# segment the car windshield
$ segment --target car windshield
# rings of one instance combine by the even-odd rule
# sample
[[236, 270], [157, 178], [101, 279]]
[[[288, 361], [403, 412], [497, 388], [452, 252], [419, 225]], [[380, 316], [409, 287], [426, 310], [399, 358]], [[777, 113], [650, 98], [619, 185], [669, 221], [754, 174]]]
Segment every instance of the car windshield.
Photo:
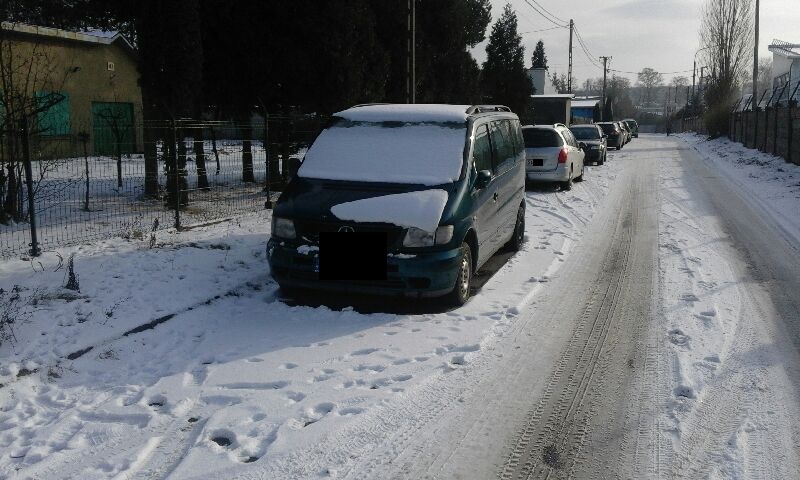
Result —
[[613, 124], [599, 124], [604, 132], [604, 133], [608, 134], [609, 133], [613, 133], [617, 131], [617, 127]]
[[406, 184], [439, 185], [456, 181], [461, 176], [464, 154], [464, 146], [467, 132], [466, 123], [452, 122], [356, 122], [340, 119], [320, 134], [308, 151], [297, 175], [306, 178]]
[[552, 130], [532, 128], [523, 129], [523, 135], [526, 148], [534, 148], [557, 147], [562, 146], [562, 142], [560, 137], [556, 132]]
[[574, 135], [578, 140], [595, 140], [600, 138], [600, 135], [596, 127], [577, 127], [570, 129]]

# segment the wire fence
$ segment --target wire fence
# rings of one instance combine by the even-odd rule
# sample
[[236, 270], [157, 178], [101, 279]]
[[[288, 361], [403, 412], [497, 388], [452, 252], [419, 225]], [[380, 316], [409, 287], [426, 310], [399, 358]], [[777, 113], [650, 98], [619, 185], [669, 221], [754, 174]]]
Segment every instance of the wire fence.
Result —
[[[751, 148], [782, 157], [790, 162], [800, 164], [800, 90], [800, 81], [784, 83], [773, 88], [763, 90], [756, 95], [745, 95], [731, 106], [728, 121], [727, 132], [730, 139]], [[703, 134], [708, 133], [706, 119], [703, 114], [674, 119], [673, 123], [682, 131], [690, 131]]]
[[44, 250], [118, 236], [142, 239], [152, 231], [168, 228], [184, 229], [269, 207], [297, 167], [305, 151], [324, 125], [324, 119], [313, 116], [295, 116], [240, 123], [187, 120], [137, 123], [120, 121], [110, 122], [95, 119], [91, 125], [65, 125], [41, 131], [22, 126], [2, 132], [0, 142], [0, 257], [35, 255]]

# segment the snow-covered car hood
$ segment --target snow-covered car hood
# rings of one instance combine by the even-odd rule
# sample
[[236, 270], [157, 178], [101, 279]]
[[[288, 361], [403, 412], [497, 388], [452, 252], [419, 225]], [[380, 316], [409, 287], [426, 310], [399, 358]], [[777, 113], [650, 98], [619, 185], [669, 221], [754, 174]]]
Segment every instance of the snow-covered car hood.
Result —
[[389, 223], [407, 228], [414, 227], [421, 229], [427, 232], [434, 232], [438, 226], [449, 197], [445, 190], [437, 189], [424, 190], [373, 197], [339, 204], [332, 207], [331, 211], [338, 219], [357, 222]]

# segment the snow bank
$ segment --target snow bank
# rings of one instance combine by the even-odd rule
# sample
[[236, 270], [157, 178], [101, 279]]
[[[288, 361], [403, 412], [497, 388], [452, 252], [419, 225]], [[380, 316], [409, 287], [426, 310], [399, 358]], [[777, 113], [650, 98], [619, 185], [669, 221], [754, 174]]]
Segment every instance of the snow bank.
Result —
[[309, 150], [298, 173], [300, 177], [321, 179], [432, 185], [438, 185], [455, 181], [460, 177], [466, 133], [466, 127], [459, 128], [431, 125], [411, 125], [395, 128], [367, 124], [355, 126], [337, 126], [324, 130]]
[[374, 197], [332, 206], [331, 211], [338, 219], [359, 222], [374, 222], [389, 223], [403, 227], [415, 227], [428, 232], [434, 232], [438, 226], [448, 198], [447, 191], [435, 189]]
[[783, 231], [800, 242], [800, 211], [797, 207], [800, 196], [800, 166], [786, 162], [783, 158], [747, 148], [740, 144], [724, 138], [709, 140], [705, 136], [690, 134], [680, 134], [679, 137], [706, 159], [715, 163], [718, 171], [727, 177], [749, 194], [747, 198], [751, 200], [774, 219]]
[[351, 108], [334, 115], [351, 121], [366, 122], [412, 122], [416, 123], [427, 122], [465, 122], [467, 118], [466, 110], [470, 107], [463, 105], [413, 104], [415, 105], [399, 104], [401, 105], [370, 105]]

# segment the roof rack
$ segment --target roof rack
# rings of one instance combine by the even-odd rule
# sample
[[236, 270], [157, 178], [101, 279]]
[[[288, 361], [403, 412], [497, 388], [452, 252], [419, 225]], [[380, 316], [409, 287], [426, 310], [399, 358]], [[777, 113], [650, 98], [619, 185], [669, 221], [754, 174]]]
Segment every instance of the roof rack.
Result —
[[511, 112], [511, 109], [509, 107], [501, 105], [475, 105], [468, 108], [466, 112], [469, 115], [481, 113], [494, 112]]
[[351, 107], [349, 108], [356, 108], [369, 106], [384, 105], [391, 105], [390, 103], [384, 102], [377, 102], [375, 103], [370, 103], [358, 104]]

